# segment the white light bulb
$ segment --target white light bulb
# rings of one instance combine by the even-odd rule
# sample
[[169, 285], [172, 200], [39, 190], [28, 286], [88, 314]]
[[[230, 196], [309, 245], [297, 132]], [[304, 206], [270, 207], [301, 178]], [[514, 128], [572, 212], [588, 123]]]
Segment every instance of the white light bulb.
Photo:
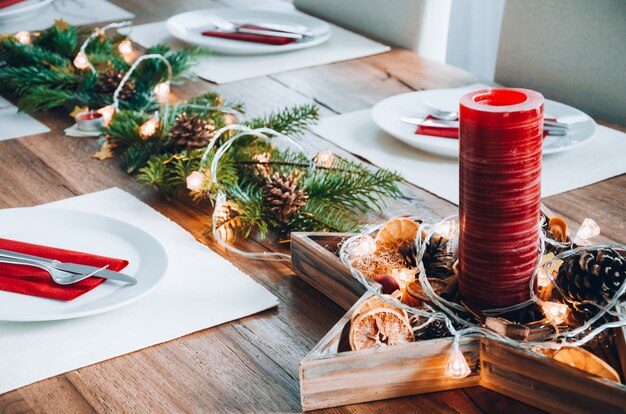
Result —
[[581, 226], [575, 236], [574, 239], [577, 244], [581, 244], [585, 245], [590, 244], [588, 240], [599, 235], [600, 233], [600, 228], [598, 224], [593, 220], [589, 218], [585, 218]]
[[400, 288], [404, 289], [407, 284], [415, 279], [416, 271], [410, 269], [404, 268], [399, 270], [394, 268], [392, 271], [392, 277], [397, 281]]
[[159, 125], [159, 121], [156, 117], [148, 120], [143, 124], [141, 126], [139, 131], [140, 135], [143, 139], [147, 139], [155, 134]]
[[121, 41], [118, 45], [118, 51], [121, 55], [125, 57], [131, 54], [133, 50], [132, 46], [132, 42], [128, 39], [126, 39]]
[[320, 152], [315, 156], [314, 161], [315, 165], [319, 167], [326, 168], [331, 168], [334, 162], [335, 156], [332, 151], [322, 151], [324, 152]]
[[459, 379], [464, 378], [471, 374], [471, 370], [462, 352], [460, 351], [458, 343], [455, 341], [452, 346], [452, 348], [445, 371], [446, 375], [452, 378]]
[[76, 56], [73, 62], [75, 66], [79, 69], [87, 69], [89, 66], [89, 61], [86, 54], [84, 52], [80, 51]]
[[544, 288], [550, 284], [550, 279], [548, 278], [547, 273], [544, 267], [543, 266], [539, 268], [539, 269], [537, 277], [537, 283], [540, 288]]
[[31, 42], [31, 36], [30, 32], [26, 31], [21, 31], [17, 33], [16, 32], [15, 37], [19, 43], [24, 44], [30, 44]]
[[368, 256], [374, 253], [376, 249], [376, 244], [374, 238], [369, 235], [365, 235], [361, 237], [356, 246], [352, 249], [351, 254], [358, 257]]
[[556, 325], [560, 325], [566, 321], [568, 317], [569, 310], [568, 305], [554, 302], [544, 302], [542, 305], [542, 309], [546, 317], [550, 320]]
[[115, 112], [115, 107], [112, 105], [108, 105], [106, 106], [101, 108], [96, 111], [104, 116], [103, 117], [104, 126], [108, 126], [110, 123], [113, 116]]
[[167, 99], [169, 95], [170, 91], [170, 85], [169, 81], [165, 81], [167, 82], [162, 82], [156, 85], [153, 90], [159, 102], [165, 102]]
[[192, 191], [199, 192], [203, 190], [207, 178], [205, 174], [199, 171], [193, 171], [186, 179], [186, 184], [188, 189]]

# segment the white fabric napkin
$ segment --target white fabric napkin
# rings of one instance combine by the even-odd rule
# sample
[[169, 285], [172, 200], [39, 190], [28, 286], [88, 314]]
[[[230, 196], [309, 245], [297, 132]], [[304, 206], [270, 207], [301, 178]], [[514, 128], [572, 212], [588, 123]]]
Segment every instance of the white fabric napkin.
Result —
[[0, 127], [0, 141], [25, 136], [50, 132], [50, 129], [46, 126], [25, 113], [18, 113], [17, 108], [4, 98], [0, 96]]
[[52, 3], [26, 18], [0, 22], [0, 33], [15, 33], [21, 31], [29, 31], [42, 30], [52, 25], [55, 20], [61, 19], [73, 25], [80, 25], [119, 20], [125, 20], [134, 18], [134, 15], [126, 10], [105, 0], [55, 0]]
[[[418, 150], [396, 139], [379, 129], [372, 119], [369, 109], [322, 119], [319, 125], [312, 129], [315, 133], [352, 153], [365, 158], [377, 166], [397, 171], [408, 181], [453, 203], [458, 204], [458, 175], [459, 171], [457, 159], [446, 158]], [[586, 144], [565, 152], [543, 157], [542, 174], [542, 196], [546, 197], [595, 183], [621, 174], [626, 173], [626, 134], [603, 126], [599, 126], [594, 137]]]
[[0, 322], [0, 385], [0, 394], [28, 384], [134, 351], [277, 306], [277, 298], [230, 263], [205, 246], [199, 243], [185, 230], [131, 195], [117, 188], [107, 190], [55, 202], [48, 205], [106, 215], [131, 223], [149, 233], [161, 242], [168, 254], [169, 264], [167, 273], [160, 285], [146, 297], [135, 303], [114, 311], [94, 316], [62, 321], [27, 323]]
[[[331, 39], [320, 45], [290, 52], [265, 55], [242, 56], [222, 55], [214, 55], [201, 59], [199, 63], [194, 69], [195, 73], [202, 78], [219, 84], [283, 72], [358, 58], [385, 52], [391, 48], [329, 23], [332, 33]], [[184, 47], [183, 43], [171, 37], [165, 27], [165, 22], [158, 22], [121, 29], [120, 32], [128, 34], [136, 42], [145, 47], [150, 47], [159, 43], [166, 43], [175, 48]]]

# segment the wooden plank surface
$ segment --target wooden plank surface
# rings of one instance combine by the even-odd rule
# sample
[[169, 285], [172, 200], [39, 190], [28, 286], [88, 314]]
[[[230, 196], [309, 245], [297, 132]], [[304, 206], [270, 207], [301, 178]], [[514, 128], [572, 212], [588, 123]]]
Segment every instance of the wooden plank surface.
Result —
[[[34, 115], [52, 129], [52, 133], [0, 142], [0, 208], [30, 206], [116, 186], [130, 192], [175, 221], [266, 287], [280, 299], [278, 308], [72, 372], [0, 395], [0, 413], [38, 412], [296, 412], [301, 410], [298, 370], [300, 361], [343, 315], [342, 309], [294, 275], [286, 264], [248, 261], [225, 252], [205, 231], [206, 210], [179, 202], [167, 202], [152, 190], [141, 186], [120, 170], [116, 160], [101, 162], [89, 159], [98, 146], [95, 140], [64, 137], [62, 131], [72, 120], [63, 112]], [[386, 54], [217, 86], [199, 80], [174, 90], [180, 98], [189, 98], [210, 89], [247, 102], [249, 115], [261, 114], [287, 105], [318, 102], [324, 115], [365, 109], [384, 97], [415, 89], [458, 86], [476, 80], [462, 71], [422, 59], [409, 51], [395, 50]], [[538, 410], [480, 387], [348, 406], [325, 411], [332, 413], [423, 412], [432, 413], [532, 413]], [[605, 235], [621, 242], [626, 242], [626, 195], [623, 190], [626, 178], [623, 176], [544, 200], [553, 211], [579, 223], [590, 214], [605, 230]], [[417, 187], [404, 185], [405, 199], [392, 203], [383, 215], [413, 214], [428, 216], [444, 216], [456, 210], [455, 206]], [[185, 2], [136, 0], [132, 2], [113, 1], [137, 14], [136, 24], [162, 20], [177, 12], [219, 4], [211, 1], [191, 0]], [[270, 242], [241, 239], [239, 247], [251, 250], [282, 249]], [[308, 141], [315, 147], [334, 149], [333, 145], [311, 135]]]

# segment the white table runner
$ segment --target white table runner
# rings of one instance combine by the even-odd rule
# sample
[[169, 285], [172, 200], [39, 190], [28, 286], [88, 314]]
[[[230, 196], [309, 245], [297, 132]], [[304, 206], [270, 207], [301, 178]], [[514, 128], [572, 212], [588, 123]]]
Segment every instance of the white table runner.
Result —
[[[328, 41], [315, 47], [277, 54], [246, 56], [216, 55], [202, 58], [194, 70], [200, 78], [220, 84], [293, 70], [359, 58], [389, 51], [390, 47], [371, 40], [330, 23], [332, 35]], [[165, 27], [165, 22], [157, 22], [123, 29], [119, 31], [128, 34], [136, 42], [145, 47], [150, 47], [159, 43], [165, 43], [175, 48], [184, 47], [183, 43], [171, 37]], [[285, 12], [284, 7], [279, 10]]]
[[18, 113], [17, 108], [4, 98], [0, 96], [0, 141], [25, 136], [49, 132], [51, 130], [46, 126], [25, 113]]
[[135, 18], [133, 14], [120, 7], [105, 0], [55, 0], [49, 5], [43, 8], [34, 14], [22, 19], [12, 21], [0, 22], [0, 33], [15, 33], [21, 31], [32, 31], [45, 29], [53, 24], [55, 20], [61, 19], [73, 25], [81, 25], [120, 20], [125, 20]]
[[49, 204], [51, 206], [98, 213], [131, 223], [151, 234], [161, 242], [168, 253], [170, 264], [164, 280], [144, 299], [115, 311], [89, 317], [62, 321], [27, 323], [0, 322], [0, 390], [0, 394], [34, 382], [170, 340], [207, 328], [253, 314], [277, 306], [277, 298], [220, 256], [195, 240], [188, 232], [131, 195], [117, 188], [72, 198]]
[[[396, 139], [379, 129], [372, 119], [369, 109], [322, 119], [319, 125], [313, 128], [315, 133], [352, 153], [365, 158], [377, 166], [397, 171], [404, 176], [406, 180], [453, 203], [458, 204], [458, 160], [442, 157], [416, 149]], [[586, 144], [565, 152], [543, 157], [542, 174], [542, 196], [547, 197], [595, 183], [621, 174], [626, 173], [626, 134], [603, 126], [599, 126], [594, 137]]]

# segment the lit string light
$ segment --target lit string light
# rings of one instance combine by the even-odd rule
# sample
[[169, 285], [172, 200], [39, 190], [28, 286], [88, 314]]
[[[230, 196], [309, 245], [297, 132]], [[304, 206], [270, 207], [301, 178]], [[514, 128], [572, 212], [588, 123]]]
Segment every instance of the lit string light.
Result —
[[207, 175], [200, 171], [193, 171], [190, 175], [186, 177], [186, 185], [189, 190], [195, 192], [201, 192], [204, 188], [207, 181]]
[[149, 119], [140, 126], [139, 133], [142, 139], [146, 139], [149, 138], [155, 134], [159, 126], [159, 121], [158, 110], [151, 119]]
[[26, 45], [31, 43], [31, 36], [30, 32], [26, 31], [21, 31], [15, 34], [15, 36], [16, 40], [20, 43]]
[[166, 102], [168, 97], [170, 93], [170, 80], [159, 83], [153, 89], [153, 91], [159, 102], [159, 103], [163, 103]]
[[574, 242], [580, 245], [588, 245], [590, 244], [589, 240], [594, 237], [598, 236], [600, 233], [600, 227], [594, 220], [589, 218], [585, 218], [579, 229], [574, 237]]
[[118, 45], [118, 51], [123, 57], [127, 57], [131, 54], [133, 50], [132, 43], [129, 39], [123, 39]]
[[108, 126], [110, 123], [114, 114], [115, 114], [115, 109], [113, 105], [108, 105], [106, 106], [101, 108], [96, 111], [103, 115], [103, 118], [104, 126]]

